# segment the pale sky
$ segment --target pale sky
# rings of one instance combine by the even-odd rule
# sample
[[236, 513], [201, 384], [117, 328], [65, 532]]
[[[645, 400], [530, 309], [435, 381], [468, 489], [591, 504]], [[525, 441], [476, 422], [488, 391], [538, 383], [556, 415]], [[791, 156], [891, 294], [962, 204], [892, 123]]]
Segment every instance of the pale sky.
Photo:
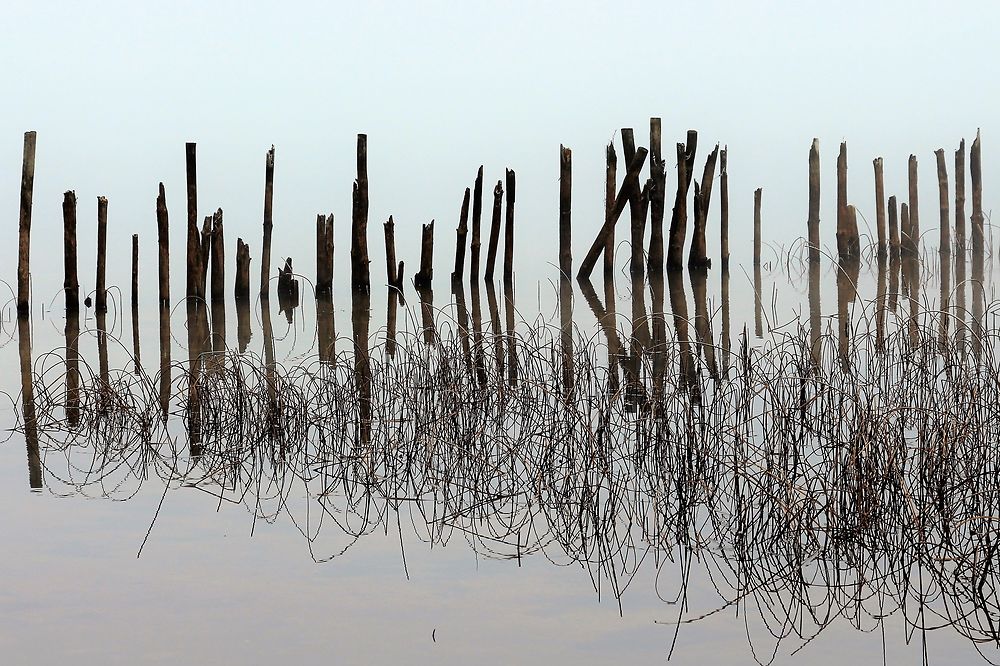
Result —
[[[912, 151], [920, 159], [922, 229], [937, 228], [937, 195], [933, 149], [953, 150], [982, 126], [986, 210], [993, 200], [992, 175], [1000, 172], [991, 131], [1000, 106], [993, 70], [1000, 5], [991, 2], [943, 3], [911, 2], [630, 3], [618, 6], [574, 2], [483, 5], [472, 3], [156, 3], [16, 3], [5, 8], [0, 77], [6, 107], [0, 122], [0, 210], [7, 210], [7, 242], [0, 244], [4, 280], [13, 281], [22, 133], [34, 128], [38, 133], [33, 257], [36, 292], [48, 297], [60, 283], [61, 249], [45, 242], [61, 235], [61, 192], [75, 188], [80, 204], [81, 279], [91, 287], [97, 195], [110, 198], [110, 283], [127, 284], [128, 237], [140, 233], [145, 274], [154, 271], [156, 185], [165, 181], [172, 221], [174, 290], [183, 283], [184, 141], [198, 141], [200, 213], [224, 208], [230, 267], [238, 235], [250, 242], [255, 274], [259, 255], [264, 153], [272, 143], [277, 147], [274, 262], [291, 253], [300, 271], [313, 274], [315, 214], [332, 211], [337, 216], [336, 282], [345, 281], [356, 133], [368, 133], [371, 192], [370, 242], [374, 277], [384, 274], [381, 222], [395, 215], [400, 258], [415, 268], [420, 223], [438, 219], [437, 270], [442, 279], [449, 270], [461, 197], [480, 164], [486, 164], [486, 196], [508, 165], [518, 172], [516, 268], [522, 275], [556, 261], [559, 144], [574, 150], [574, 260], [582, 259], [603, 214], [603, 147], [622, 127], [633, 126], [640, 145], [648, 141], [648, 117], [662, 116], [666, 156], [689, 127], [701, 131], [697, 172], [715, 141], [729, 146], [734, 262], [747, 261], [753, 189], [764, 187], [764, 241], [787, 241], [804, 234], [808, 147], [819, 136], [823, 161], [823, 236], [832, 245], [836, 149], [845, 138], [850, 150], [850, 199], [869, 220], [873, 218], [872, 157], [884, 155], [888, 194], [905, 192], [905, 161]], [[709, 252], [717, 255], [718, 196], [709, 218]]]

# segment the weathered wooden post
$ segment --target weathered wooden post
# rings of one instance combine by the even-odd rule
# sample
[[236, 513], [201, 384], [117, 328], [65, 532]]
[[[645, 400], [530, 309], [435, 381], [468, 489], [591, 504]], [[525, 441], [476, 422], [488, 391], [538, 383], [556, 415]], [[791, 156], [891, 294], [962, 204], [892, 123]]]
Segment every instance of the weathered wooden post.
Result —
[[24, 135], [22, 170], [20, 196], [19, 231], [17, 280], [17, 311], [19, 316], [27, 316], [29, 312], [30, 292], [30, 239], [35, 161], [36, 131], [27, 131]]
[[962, 139], [958, 148], [955, 153], [955, 243], [959, 257], [964, 257], [966, 246], [965, 201], [965, 140]]
[[487, 256], [487, 262], [485, 274], [485, 280], [490, 283], [493, 279], [495, 264], [498, 249], [501, 224], [501, 216], [504, 191], [502, 181], [498, 181], [494, 191], [494, 198], [489, 241]]
[[909, 191], [908, 222], [904, 226], [907, 230], [907, 235], [908, 243], [907, 252], [913, 256], [919, 253], [920, 228], [919, 224], [918, 203], [917, 160], [915, 155], [911, 154], [908, 161], [908, 187]]
[[469, 188], [465, 188], [463, 202], [461, 207], [459, 224], [456, 230], [456, 245], [454, 269], [452, 273], [452, 280], [461, 280], [464, 276], [464, 268], [468, 230], [468, 219], [471, 193]]
[[[719, 163], [720, 165], [720, 245], [721, 265], [723, 270], [727, 270], [729, 266], [730, 251], [729, 244], [729, 201], [728, 182], [727, 159], [727, 146], [720, 151]], [[728, 277], [724, 277], [724, 281], [728, 286]], [[728, 364], [728, 354], [726, 357]]]
[[939, 189], [940, 231], [939, 251], [941, 254], [950, 255], [951, 249], [950, 233], [949, 210], [949, 203], [947, 169], [944, 150], [940, 148], [935, 151], [937, 165], [937, 173]]
[[559, 263], [561, 280], [568, 281], [572, 275], [571, 220], [572, 180], [572, 150], [561, 145], [560, 151], [559, 230]]
[[838, 188], [837, 193], [837, 230], [836, 234], [839, 257], [843, 260], [858, 260], [860, 256], [860, 239], [855, 216], [853, 218], [849, 211], [847, 173], [847, 147], [846, 142], [841, 142], [837, 165]]
[[984, 256], [985, 235], [984, 230], [984, 216], [982, 208], [982, 183], [981, 160], [981, 142], [980, 133], [977, 129], [976, 137], [972, 144], [970, 152], [970, 172], [972, 191], [972, 212], [971, 217], [972, 229], [973, 251], [974, 258]]
[[368, 292], [370, 288], [369, 261], [367, 242], [367, 228], [369, 208], [368, 176], [367, 171], [367, 136], [363, 134], [357, 134], [357, 178], [354, 184], [352, 214], [352, 241], [351, 250], [352, 272], [352, 287]]
[[665, 201], [666, 177], [665, 164], [662, 155], [661, 118], [654, 117], [650, 119], [650, 171], [653, 182], [650, 192], [649, 210], [650, 214], [650, 239], [647, 260], [649, 276], [663, 276], [664, 246], [663, 228]]
[[239, 237], [237, 243], [235, 280], [234, 289], [234, 295], [236, 303], [248, 303], [250, 298], [250, 264], [251, 260], [249, 246]]
[[162, 181], [159, 185], [156, 206], [158, 253], [158, 306], [169, 308], [170, 302], [169, 267], [169, 220], [164, 187]]
[[198, 285], [200, 281], [199, 275], [201, 267], [201, 240], [199, 232], [198, 221], [196, 157], [196, 143], [188, 142], [185, 147], [186, 151], [187, 218], [187, 285], [186, 294], [187, 298], [197, 298], [203, 295], [199, 293]]
[[820, 261], [820, 233], [819, 229], [820, 221], [820, 163], [818, 138], [813, 138], [809, 154], [808, 193], [808, 235], [809, 257], [810, 261]]
[[77, 266], [78, 262], [77, 253], [77, 203], [75, 191], [68, 191], [64, 193], [63, 208], [64, 230], [64, 286], [67, 315], [79, 312], [79, 283]]
[[900, 204], [900, 234], [901, 238], [900, 245], [900, 250], [901, 256], [905, 257], [914, 256], [916, 244], [911, 235], [911, 222], [908, 204], [904, 202]]
[[513, 280], [514, 230], [515, 176], [515, 172], [508, 168], [506, 174], [505, 226], [504, 231], [504, 272], [503, 276], [504, 284], [512, 284]]
[[135, 374], [141, 374], [141, 368], [139, 334], [138, 286], [138, 263], [139, 241], [138, 234], [133, 234], [132, 239], [131, 268], [131, 310], [133, 353], [134, 368]]
[[421, 244], [420, 267], [419, 271], [414, 276], [414, 282], [416, 287], [422, 289], [431, 288], [433, 277], [433, 251], [434, 219], [428, 224], [422, 225]]
[[316, 232], [316, 260], [317, 264], [316, 291], [319, 295], [332, 295], [334, 258], [334, 238], [333, 231], [334, 217], [332, 213], [328, 215], [318, 214]]
[[761, 218], [762, 188], [757, 188], [754, 193], [753, 220], [753, 265], [758, 268], [761, 263], [762, 237]]
[[384, 229], [384, 239], [386, 259], [386, 276], [388, 287], [396, 287], [402, 290], [401, 277], [397, 272], [394, 236], [394, 221], [391, 215], [383, 225]]
[[694, 200], [695, 216], [691, 247], [689, 254], [689, 268], [710, 269], [711, 263], [707, 253], [706, 235], [707, 219], [709, 210], [716, 164], [720, 146], [716, 144], [715, 148], [706, 160], [700, 187], [696, 182], [696, 195]]
[[686, 237], [687, 217], [687, 198], [690, 179], [688, 171], [688, 161], [686, 157], [687, 150], [684, 143], [676, 143], [678, 181], [668, 238], [667, 267], [668, 271], [677, 271], [682, 269], [682, 263], [683, 251]]
[[205, 217], [200, 236], [200, 266], [198, 276], [199, 280], [198, 285], [198, 293], [200, 298], [207, 300], [210, 295], [208, 279], [211, 265], [211, 252], [212, 230], [214, 226], [214, 219], [216, 214], [221, 214], [221, 208], [216, 213]]
[[211, 260], [211, 282], [210, 293], [212, 301], [223, 301], [225, 297], [225, 251], [223, 217], [223, 212], [221, 208], [213, 215], [210, 246]]
[[483, 166], [481, 165], [478, 170], [474, 187], [472, 221], [472, 236], [470, 248], [470, 281], [474, 282], [478, 281], [479, 275], [481, 248], [481, 231], [483, 196]]
[[266, 154], [265, 163], [265, 184], [263, 218], [263, 236], [261, 258], [261, 273], [260, 296], [262, 300], [267, 300], [269, 296], [271, 249], [271, 241], [273, 226], [273, 182], [275, 159], [275, 149], [273, 144]]
[[898, 223], [898, 211], [897, 199], [895, 195], [889, 197], [888, 202], [889, 243], [889, 249], [890, 259], [895, 259], [899, 257], [901, 249], [900, 229]]
[[[613, 144], [609, 143], [606, 149], [606, 173], [605, 224], [609, 223], [615, 207], [617, 184], [616, 176], [617, 166], [617, 157]], [[605, 241], [603, 269], [604, 277], [606, 281], [613, 279], [614, 269], [615, 237], [613, 223]]]
[[108, 203], [106, 197], [98, 196], [98, 207], [97, 256], [97, 267], [95, 301], [95, 311], [99, 314], [107, 312], [106, 288], [106, 261], [107, 239], [107, 207]]
[[878, 242], [877, 255], [878, 259], [885, 259], [887, 251], [886, 219], [884, 181], [884, 166], [882, 157], [877, 157], [873, 161], [875, 185], [876, 221]]

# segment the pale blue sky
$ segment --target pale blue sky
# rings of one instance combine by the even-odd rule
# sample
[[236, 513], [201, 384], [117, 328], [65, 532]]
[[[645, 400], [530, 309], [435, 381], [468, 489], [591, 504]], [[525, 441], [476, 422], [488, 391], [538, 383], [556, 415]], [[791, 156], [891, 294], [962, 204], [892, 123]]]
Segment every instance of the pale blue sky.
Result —
[[[603, 146], [620, 127], [633, 126], [644, 144], [650, 115], [662, 116], [666, 153], [688, 128], [698, 128], [702, 145], [729, 144], [735, 260], [745, 260], [753, 189], [764, 186], [765, 241], [801, 236], [806, 212], [806, 157], [812, 136], [820, 136], [824, 171], [824, 240], [832, 242], [835, 151], [842, 138], [850, 142], [850, 199], [872, 218], [872, 157], [885, 156], [888, 193], [905, 191], [905, 158], [913, 151], [921, 160], [922, 228], [932, 229], [937, 221], [933, 149], [953, 149], [983, 126], [987, 210], [992, 200], [992, 175], [999, 172], [990, 125], [1000, 112], [994, 73], [998, 3], [862, 2], [814, 3], [634, 3], [617, 7], [592, 3], [459, 4], [330, 3], [29, 3], [6, 6], [0, 52], [0, 85], [6, 105], [0, 124], [0, 210], [6, 210], [8, 241], [14, 241], [23, 130], [39, 131], [34, 249], [36, 285], [46, 258], [56, 266], [61, 254], [43, 240], [61, 232], [61, 193], [75, 188], [80, 202], [81, 256], [92, 253], [95, 197], [110, 196], [111, 246], [124, 248], [132, 232], [142, 234], [144, 264], [152, 268], [156, 182], [166, 182], [177, 251], [183, 246], [183, 143], [198, 141], [201, 213], [224, 207], [230, 245], [239, 234], [249, 240], [256, 267], [259, 249], [264, 151], [274, 142], [277, 148], [275, 256], [293, 255], [300, 270], [312, 274], [314, 214], [333, 211], [337, 217], [337, 262], [345, 267], [356, 132], [369, 133], [372, 259], [376, 276], [382, 275], [381, 222], [393, 213], [403, 260], [413, 267], [420, 222], [439, 219], [438, 271], [447, 272], [462, 193], [484, 162], [488, 187], [510, 166], [518, 172], [518, 271], [555, 261], [559, 143], [574, 148], [574, 256], [578, 262], [592, 238], [603, 209]], [[5, 279], [14, 279], [12, 242], [0, 244]], [[123, 253], [108, 280], [125, 284], [127, 255]], [[710, 252], [717, 251], [717, 199], [709, 222]], [[174, 278], [181, 278], [182, 263], [175, 253]], [[93, 268], [80, 263], [85, 282]]]

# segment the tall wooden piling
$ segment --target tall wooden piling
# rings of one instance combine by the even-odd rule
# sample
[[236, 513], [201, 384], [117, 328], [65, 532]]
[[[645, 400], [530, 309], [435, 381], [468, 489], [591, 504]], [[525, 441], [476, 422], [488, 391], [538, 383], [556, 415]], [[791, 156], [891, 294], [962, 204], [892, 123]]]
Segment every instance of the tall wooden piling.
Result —
[[615, 200], [614, 206], [582, 262], [578, 274], [578, 278], [585, 279], [589, 277], [600, 255], [607, 247], [608, 238], [613, 234], [614, 227], [621, 215], [633, 189], [638, 190], [639, 185], [638, 176], [649, 152], [644, 148], [639, 148], [629, 165], [625, 178]]
[[156, 205], [158, 256], [158, 306], [169, 308], [170, 302], [169, 267], [169, 221], [163, 182], [159, 183]]
[[753, 264], [755, 267], [760, 266], [761, 262], [762, 240], [761, 210], [762, 198], [762, 188], [757, 188], [754, 193], [753, 220]]
[[225, 298], [225, 251], [223, 217], [223, 212], [221, 208], [213, 215], [212, 222], [210, 254], [211, 258], [211, 279], [210, 294], [212, 302], [222, 302]]
[[401, 280], [401, 276], [397, 274], [397, 269], [394, 236], [394, 221], [391, 215], [383, 225], [384, 231], [384, 240], [386, 259], [386, 279], [389, 287], [396, 287], [402, 290]]
[[810, 261], [820, 261], [820, 197], [821, 193], [820, 172], [820, 162], [818, 138], [814, 138], [811, 144], [808, 162], [809, 166], [808, 173], [808, 218], [807, 222], [808, 234], [809, 257]]
[[885, 259], [887, 252], [886, 217], [886, 204], [884, 186], [884, 166], [882, 157], [877, 157], [873, 161], [875, 184], [876, 221], [878, 242], [877, 253], [878, 259]]
[[707, 253], [706, 230], [716, 164], [719, 152], [719, 145], [717, 144], [706, 160], [706, 161], [700, 186], [696, 184], [696, 195], [694, 200], [695, 216], [694, 225], [688, 263], [689, 267], [707, 269], [712, 265]]
[[[730, 251], [729, 244], [729, 199], [728, 182], [727, 159], [727, 146], [720, 151], [719, 161], [720, 175], [720, 251], [721, 265], [723, 270], [727, 270], [729, 266]], [[726, 278], [728, 285], [728, 278]]]
[[29, 131], [24, 134], [22, 169], [20, 195], [19, 228], [17, 281], [17, 311], [19, 316], [26, 316], [29, 312], [30, 290], [30, 234], [32, 214], [33, 186], [35, 165], [36, 131]]
[[504, 241], [504, 269], [503, 278], [505, 286], [513, 283], [514, 235], [514, 218], [515, 188], [516, 180], [514, 170], [507, 168], [505, 182], [506, 187]]
[[463, 202], [460, 211], [460, 218], [458, 226], [456, 229], [456, 244], [454, 269], [452, 273], [452, 280], [461, 280], [464, 276], [464, 269], [468, 231], [468, 222], [471, 192], [469, 188], [466, 188], [464, 193]]
[[332, 294], [333, 284], [334, 254], [334, 236], [333, 232], [334, 218], [332, 213], [328, 215], [318, 214], [316, 226], [316, 294], [321, 295]]
[[848, 197], [847, 166], [847, 143], [842, 141], [837, 163], [837, 230], [836, 234], [839, 257], [843, 260], [860, 260], [860, 239], [856, 221], [856, 216], [852, 216], [849, 210]]
[[275, 159], [275, 149], [273, 144], [266, 154], [265, 161], [265, 182], [263, 216], [263, 234], [261, 258], [260, 298], [266, 301], [269, 297], [271, 249], [271, 242], [273, 227], [273, 183]]
[[982, 208], [982, 182], [981, 159], [981, 142], [980, 133], [977, 129], [977, 135], [971, 146], [969, 167], [972, 191], [972, 212], [971, 216], [973, 251], [974, 258], [983, 256], [985, 244], [984, 221], [984, 216]]
[[[198, 277], [198, 297], [206, 301], [209, 295], [208, 286], [208, 278], [211, 265], [211, 240], [215, 214], [205, 217], [199, 238], [200, 262]], [[221, 209], [217, 212], [221, 215]]]
[[894, 259], [899, 257], [901, 248], [900, 229], [898, 224], [897, 203], [897, 197], [894, 195], [889, 197], [888, 202], [889, 249], [890, 259]]
[[483, 166], [481, 165], [478, 170], [474, 186], [472, 217], [472, 235], [470, 249], [470, 281], [474, 282], [478, 280], [479, 275], [481, 248], [481, 233], [483, 198]]
[[937, 173], [939, 192], [940, 230], [939, 251], [941, 254], [950, 255], [951, 249], [950, 231], [949, 210], [949, 201], [947, 168], [944, 150], [939, 148], [935, 153], [937, 165]]
[[107, 312], [106, 273], [107, 227], [107, 207], [108, 203], [106, 197], [98, 196], [98, 207], [97, 254], [97, 264], [95, 306], [96, 313], [101, 314]]
[[499, 239], [501, 228], [501, 218], [504, 192], [502, 181], [498, 181], [494, 190], [494, 198], [489, 241], [487, 256], [487, 261], [485, 275], [485, 280], [490, 283], [493, 279], [496, 259], [498, 251]]
[[133, 234], [132, 238], [131, 257], [131, 314], [134, 370], [137, 375], [141, 373], [141, 368], [139, 334], [138, 282], [138, 268], [139, 238], [138, 234]]
[[433, 278], [433, 253], [434, 219], [428, 224], [422, 225], [421, 242], [420, 269], [414, 276], [414, 280], [415, 286], [419, 289], [426, 289], [431, 287]]
[[[617, 156], [613, 144], [609, 143], [606, 149], [606, 170], [605, 213], [605, 224], [607, 225], [612, 216], [615, 207], [617, 183]], [[615, 240], [614, 227], [613, 223], [605, 240], [603, 270], [605, 281], [613, 279], [614, 267]]]
[[955, 238], [956, 250], [960, 257], [964, 257], [966, 246], [965, 201], [965, 140], [962, 139], [955, 153]]
[[560, 276], [562, 280], [569, 280], [572, 274], [571, 221], [572, 181], [572, 150], [560, 145], [560, 174], [559, 207], [559, 260]]
[[196, 144], [190, 141], [186, 146], [187, 226], [187, 252], [186, 297], [191, 298], [197, 298], [203, 296], [199, 291], [198, 287], [200, 280], [199, 276], [201, 269], [201, 240], [198, 223], [196, 155]]
[[68, 315], [79, 311], [79, 291], [77, 245], [77, 203], [75, 191], [68, 191], [64, 193], [63, 208], [64, 232], [64, 285], [66, 310]]
[[685, 144], [676, 143], [678, 181], [668, 238], [667, 269], [671, 271], [677, 271], [682, 269], [682, 263], [683, 251], [686, 237], [687, 215], [687, 197], [690, 180], [687, 170], [688, 166], [686, 157], [687, 151]]
[[240, 238], [238, 238], [237, 243], [234, 291], [234, 298], [237, 303], [248, 303], [250, 296], [250, 266], [251, 260], [249, 246]]
[[353, 192], [351, 262], [352, 268], [352, 288], [361, 289], [367, 292], [370, 288], [369, 261], [367, 241], [367, 228], [369, 208], [368, 176], [367, 169], [367, 135], [358, 133], [357, 140], [357, 177], [354, 184]]
[[916, 255], [919, 251], [920, 229], [919, 223], [917, 165], [917, 156], [910, 154], [908, 162], [908, 222], [905, 226], [907, 230], [907, 253], [911, 255]]
[[666, 169], [662, 154], [661, 119], [656, 117], [650, 119], [650, 174], [653, 182], [650, 191], [649, 209], [650, 217], [650, 234], [649, 249], [647, 255], [647, 270], [650, 276], [663, 276], [664, 246], [663, 228], [665, 201], [666, 177]]

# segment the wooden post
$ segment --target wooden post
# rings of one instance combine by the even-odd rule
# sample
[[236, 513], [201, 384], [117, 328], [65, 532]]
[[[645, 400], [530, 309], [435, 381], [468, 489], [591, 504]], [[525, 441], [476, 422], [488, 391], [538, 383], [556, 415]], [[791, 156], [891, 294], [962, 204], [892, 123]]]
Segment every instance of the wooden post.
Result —
[[271, 250], [271, 241], [273, 226], [273, 182], [275, 158], [275, 149], [273, 144], [266, 154], [265, 163], [265, 184], [263, 218], [263, 236], [261, 258], [261, 275], [260, 296], [262, 300], [267, 300], [269, 296]]
[[935, 153], [937, 164], [937, 173], [939, 189], [940, 231], [939, 251], [941, 254], [950, 255], [951, 248], [950, 233], [949, 208], [948, 181], [944, 150], [939, 148]]
[[394, 221], [391, 214], [388, 219], [384, 224], [384, 238], [386, 259], [387, 283], [390, 287], [394, 287], [402, 289], [401, 278], [397, 271], [397, 267], [394, 240]]
[[64, 230], [64, 283], [66, 310], [68, 314], [78, 313], [79, 307], [79, 291], [77, 247], [77, 202], [75, 192], [68, 191], [64, 193], [63, 208]]
[[198, 291], [201, 249], [198, 222], [196, 159], [196, 144], [190, 141], [186, 146], [187, 219], [187, 282], [186, 297], [191, 298], [197, 298], [202, 295]]
[[[727, 146], [721, 150], [719, 159], [720, 165], [720, 247], [721, 263], [723, 270], [727, 270], [729, 266], [730, 251], [729, 244], [729, 201], [728, 182], [727, 159]], [[724, 278], [727, 285], [728, 283], [728, 278]]]
[[98, 222], [97, 245], [97, 268], [95, 302], [95, 311], [99, 314], [107, 312], [106, 288], [106, 260], [107, 238], [107, 197], [99, 196], [98, 201]]
[[901, 203], [900, 208], [900, 250], [901, 256], [912, 256], [914, 244], [910, 236], [911, 230], [911, 224], [908, 205], [907, 203]]
[[30, 291], [30, 235], [32, 211], [34, 171], [35, 165], [36, 131], [27, 131], [24, 136], [22, 170], [20, 196], [19, 234], [17, 280], [17, 311], [19, 316], [25, 316], [29, 314]]
[[205, 217], [201, 231], [199, 244], [200, 254], [200, 264], [198, 276], [198, 297], [205, 301], [209, 295], [208, 286], [208, 278], [211, 261], [211, 243], [212, 231], [214, 224], [214, 214]]
[[131, 308], [132, 330], [133, 352], [134, 370], [135, 374], [141, 374], [141, 368], [139, 334], [138, 286], [138, 264], [139, 242], [138, 234], [133, 234], [132, 239], [131, 268]]
[[367, 242], [367, 228], [369, 208], [368, 176], [367, 171], [367, 135], [358, 133], [357, 140], [357, 178], [354, 184], [352, 214], [352, 241], [351, 250], [352, 272], [352, 287], [367, 292], [370, 288], [369, 261]]
[[957, 251], [960, 257], [964, 257], [966, 246], [965, 203], [965, 140], [962, 139], [958, 148], [955, 153], [955, 240]]
[[419, 271], [415, 274], [414, 279], [415, 286], [421, 289], [430, 288], [433, 280], [433, 251], [434, 219], [428, 224], [422, 224], [420, 267]]
[[316, 241], [316, 260], [317, 264], [316, 291], [319, 295], [332, 295], [334, 256], [333, 229], [334, 217], [332, 213], [328, 215], [317, 214]]
[[461, 280], [464, 275], [464, 268], [468, 230], [468, 220], [471, 191], [466, 187], [460, 213], [460, 220], [456, 232], [456, 246], [454, 270], [452, 274], [452, 280]]
[[889, 241], [890, 259], [894, 259], [899, 257], [901, 247], [900, 232], [897, 213], [898, 206], [896, 197], [894, 195], [889, 197], [888, 202]]
[[577, 276], [582, 279], [589, 277], [601, 253], [607, 247], [607, 241], [623, 211], [633, 189], [638, 190], [639, 185], [638, 176], [649, 152], [644, 148], [639, 148], [629, 165], [627, 173], [615, 201], [614, 207], [582, 262]]
[[907, 230], [908, 245], [908, 254], [915, 255], [919, 252], [920, 231], [918, 209], [918, 192], [917, 169], [917, 161], [916, 156], [911, 154], [908, 161], [909, 215], [909, 220], [908, 224], [904, 225]]
[[470, 281], [473, 282], [477, 281], [479, 277], [479, 271], [481, 248], [481, 227], [483, 196], [483, 166], [481, 165], [478, 170], [474, 187], [473, 202], [472, 225], [472, 236], [470, 248]]
[[211, 285], [210, 292], [212, 301], [223, 301], [225, 297], [225, 261], [224, 257], [225, 251], [223, 220], [223, 212], [220, 207], [212, 218], [212, 225], [210, 245], [211, 263]]
[[504, 271], [503, 278], [505, 286], [513, 283], [514, 227], [515, 182], [515, 172], [508, 168], [506, 171], [506, 183], [505, 218], [504, 241]]
[[810, 261], [820, 261], [820, 233], [819, 229], [820, 221], [820, 163], [818, 138], [813, 138], [809, 154], [808, 192], [808, 241]]
[[706, 269], [711, 267], [711, 261], [707, 255], [706, 230], [716, 164], [720, 146], [716, 144], [715, 148], [706, 160], [700, 187], [696, 184], [695, 209], [695, 216], [691, 247], [689, 254], [689, 267]]
[[972, 191], [972, 212], [971, 217], [973, 248], [973, 258], [984, 256], [985, 237], [984, 228], [984, 216], [982, 206], [981, 144], [980, 133], [977, 129], [977, 134], [970, 151], [970, 172]]
[[[606, 175], [605, 224], [607, 225], [611, 219], [615, 207], [617, 183], [616, 177], [617, 165], [617, 157], [613, 144], [609, 143], [606, 149]], [[604, 277], [606, 281], [613, 279], [615, 244], [614, 223], [612, 222], [603, 250], [604, 254]]]
[[762, 235], [761, 224], [761, 216], [762, 188], [757, 188], [754, 193], [753, 222], [753, 229], [754, 233], [753, 240], [753, 263], [755, 267], [760, 266], [761, 262]]
[[249, 302], [250, 294], [250, 264], [251, 260], [249, 246], [240, 238], [238, 238], [237, 246], [234, 294], [236, 303], [245, 303]]
[[158, 248], [158, 300], [159, 306], [169, 308], [170, 302], [169, 267], [169, 229], [168, 212], [163, 183], [160, 182], [156, 205], [157, 230]]
[[489, 283], [493, 278], [496, 258], [498, 250], [501, 221], [502, 202], [504, 193], [502, 181], [498, 181], [494, 191], [494, 198], [493, 209], [485, 275], [485, 280]]
[[647, 260], [649, 276], [663, 276], [664, 250], [663, 225], [665, 202], [666, 175], [665, 164], [662, 155], [661, 119], [655, 117], [650, 119], [650, 173], [653, 183], [650, 192], [649, 210], [650, 214], [650, 239]]
[[561, 145], [560, 151], [559, 238], [559, 257], [560, 277], [564, 280], [569, 280], [572, 274], [571, 221], [572, 179], [572, 150]]
[[837, 196], [837, 236], [838, 254], [841, 259], [855, 260], [860, 258], [860, 243], [858, 231], [856, 225], [856, 218], [852, 218], [849, 212], [847, 173], [847, 147], [846, 142], [841, 142], [837, 165], [837, 179], [838, 183]]
[[687, 197], [690, 180], [686, 156], [687, 150], [684, 143], [676, 143], [676, 149], [678, 176], [678, 182], [668, 239], [667, 269], [671, 271], [677, 271], [682, 269], [682, 263], [683, 251], [686, 237], [687, 217]]
[[877, 259], [885, 259], [887, 251], [886, 219], [884, 181], [884, 174], [883, 157], [877, 157], [873, 161], [875, 184], [876, 219], [878, 243], [877, 254]]

